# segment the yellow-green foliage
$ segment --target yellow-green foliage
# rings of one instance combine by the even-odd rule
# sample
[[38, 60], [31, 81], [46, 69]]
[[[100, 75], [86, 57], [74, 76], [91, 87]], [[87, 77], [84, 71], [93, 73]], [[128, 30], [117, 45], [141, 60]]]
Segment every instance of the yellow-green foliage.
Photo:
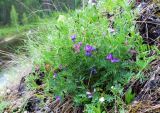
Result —
[[11, 12], [10, 13], [11, 25], [13, 26], [17, 26], [18, 24], [18, 13], [17, 13], [15, 8], [12, 4]]
[[28, 19], [26, 13], [23, 13], [22, 21], [23, 25], [28, 24]]

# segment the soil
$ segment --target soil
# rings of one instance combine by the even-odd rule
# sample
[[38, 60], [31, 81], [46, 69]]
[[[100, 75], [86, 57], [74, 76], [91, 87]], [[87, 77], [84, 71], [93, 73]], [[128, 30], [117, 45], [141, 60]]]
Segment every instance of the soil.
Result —
[[160, 47], [160, 6], [159, 6], [155, 4], [148, 4], [146, 3], [140, 11], [140, 15], [142, 15], [137, 19], [137, 23], [139, 30], [140, 34], [143, 38], [144, 39], [144, 43], [151, 45], [158, 45], [156, 46]]

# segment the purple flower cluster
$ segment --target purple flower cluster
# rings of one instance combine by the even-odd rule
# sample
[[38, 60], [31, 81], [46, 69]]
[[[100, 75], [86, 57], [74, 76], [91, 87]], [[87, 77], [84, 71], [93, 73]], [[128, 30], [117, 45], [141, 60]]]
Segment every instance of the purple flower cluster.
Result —
[[73, 47], [75, 51], [75, 53], [79, 53], [80, 52], [80, 48], [82, 44], [82, 42], [77, 43], [79, 44], [74, 44], [74, 47]]
[[118, 58], [114, 58], [112, 54], [111, 53], [106, 56], [106, 60], [108, 60], [112, 62], [112, 63], [116, 63], [120, 61]]
[[96, 50], [96, 48], [94, 48], [94, 47], [90, 45], [86, 45], [84, 49], [86, 53], [86, 56], [92, 56], [92, 52]]
[[[96, 49], [96, 48], [88, 44], [84, 47], [85, 53], [85, 55], [90, 57], [91, 56], [92, 56], [93, 51], [97, 50]], [[108, 60], [112, 62], [112, 63], [116, 63], [120, 61], [118, 58], [113, 57], [113, 56], [111, 53], [106, 56], [106, 60]], [[78, 42], [80, 43], [74, 44], [73, 48], [74, 48], [75, 53], [79, 53], [80, 51], [80, 47], [82, 46], [82, 42]], [[71, 37], [71, 39], [74, 43], [76, 39], [76, 34], [73, 34]]]

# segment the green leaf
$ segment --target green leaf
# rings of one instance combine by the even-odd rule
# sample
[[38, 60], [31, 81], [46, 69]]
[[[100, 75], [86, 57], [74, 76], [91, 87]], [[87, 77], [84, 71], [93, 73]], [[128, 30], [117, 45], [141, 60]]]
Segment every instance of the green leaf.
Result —
[[125, 100], [127, 104], [131, 103], [135, 97], [135, 94], [131, 92], [133, 91], [130, 89], [125, 93]]

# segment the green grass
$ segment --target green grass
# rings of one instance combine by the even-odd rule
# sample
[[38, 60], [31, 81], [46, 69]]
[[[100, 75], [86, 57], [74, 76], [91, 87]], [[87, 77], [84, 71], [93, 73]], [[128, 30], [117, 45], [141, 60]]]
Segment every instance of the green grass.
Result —
[[54, 14], [50, 16], [52, 17], [48, 17], [41, 19], [40, 19], [34, 22], [29, 23], [25, 25], [19, 25], [15, 27], [13, 26], [0, 26], [0, 39], [1, 39], [12, 36], [17, 35], [23, 34], [23, 33], [32, 29], [37, 29], [37, 27], [41, 26], [47, 24], [45, 23], [49, 24], [49, 22], [51, 22], [53, 18], [57, 17], [57, 13], [52, 13]]
[[5, 107], [6, 108], [9, 104], [9, 102], [4, 101], [0, 101], [0, 112], [2, 113]]
[[32, 28], [31, 26], [18, 26], [17, 28], [13, 27], [4, 27], [2, 28], [1, 26], [0, 31], [0, 39], [8, 37], [15, 35], [20, 34], [23, 32], [28, 30]]

